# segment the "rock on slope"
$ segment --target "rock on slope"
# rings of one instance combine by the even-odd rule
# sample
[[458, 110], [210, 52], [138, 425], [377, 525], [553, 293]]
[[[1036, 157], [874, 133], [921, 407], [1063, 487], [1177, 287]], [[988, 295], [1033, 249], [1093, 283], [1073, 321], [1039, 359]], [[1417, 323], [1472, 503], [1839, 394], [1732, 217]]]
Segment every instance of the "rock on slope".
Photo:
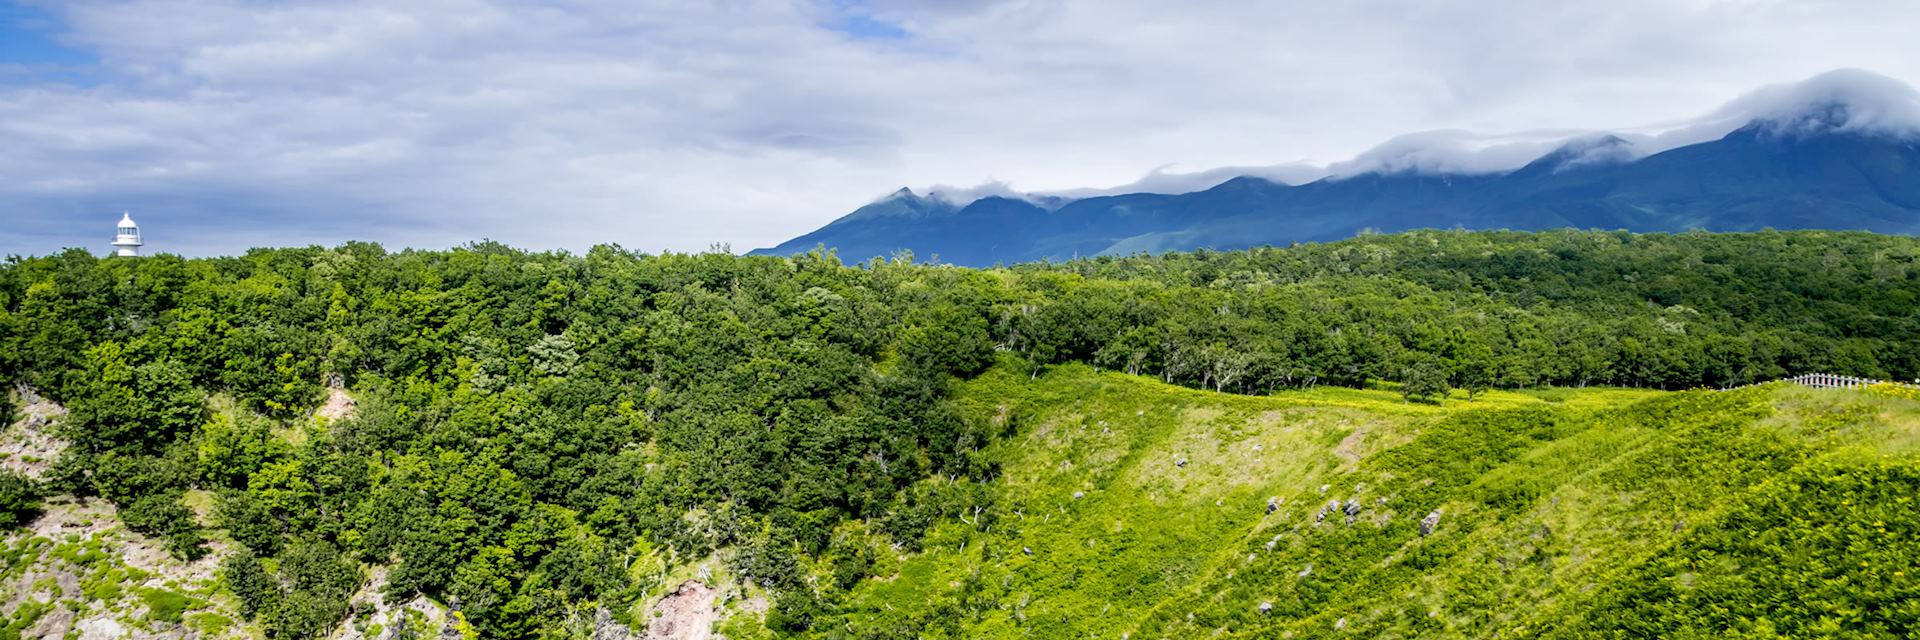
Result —
[[720, 619], [716, 602], [719, 592], [698, 581], [686, 581], [655, 605], [643, 638], [647, 640], [707, 640], [712, 637], [712, 627]]
[[66, 448], [66, 444], [52, 433], [52, 425], [67, 414], [64, 407], [45, 399], [29, 387], [23, 385], [15, 388], [15, 394], [22, 403], [17, 417], [0, 436], [0, 467], [36, 479], [40, 478], [51, 463]]
[[[101, 500], [49, 499], [40, 518], [5, 536], [5, 565], [0, 567], [0, 613], [18, 637], [77, 640], [248, 638], [233, 599], [219, 593], [215, 572], [222, 545], [213, 542], [213, 554], [192, 563], [173, 558], [158, 544], [122, 527], [112, 506]], [[37, 479], [65, 446], [52, 430], [65, 413], [64, 409], [24, 387], [16, 390], [24, 409], [0, 437], [0, 465]]]

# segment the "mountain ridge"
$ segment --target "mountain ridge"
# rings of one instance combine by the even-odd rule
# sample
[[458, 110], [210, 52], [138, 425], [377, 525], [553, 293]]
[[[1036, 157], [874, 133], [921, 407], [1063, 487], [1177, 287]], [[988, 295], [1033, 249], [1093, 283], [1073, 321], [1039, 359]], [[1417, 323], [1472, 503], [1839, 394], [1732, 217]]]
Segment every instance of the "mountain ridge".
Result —
[[1035, 202], [1043, 196], [989, 196], [960, 205], [935, 192], [923, 197], [905, 188], [812, 232], [752, 254], [787, 255], [825, 246], [851, 261], [906, 252], [966, 266], [1205, 248], [1228, 249], [1341, 239], [1366, 231], [1390, 232], [1424, 228], [1540, 230], [1554, 228], [1621, 229], [1638, 232], [1747, 231], [1767, 228], [1861, 230], [1888, 233], [1920, 233], [1920, 106], [1918, 94], [1890, 79], [1836, 72], [1746, 98], [1746, 119], [1717, 138], [1645, 152], [1656, 144], [1613, 133], [1577, 135], [1516, 167], [1494, 172], [1435, 171], [1414, 152], [1374, 161], [1374, 168], [1293, 185], [1251, 176], [1234, 177], [1206, 189], [1180, 194], [1137, 193]]

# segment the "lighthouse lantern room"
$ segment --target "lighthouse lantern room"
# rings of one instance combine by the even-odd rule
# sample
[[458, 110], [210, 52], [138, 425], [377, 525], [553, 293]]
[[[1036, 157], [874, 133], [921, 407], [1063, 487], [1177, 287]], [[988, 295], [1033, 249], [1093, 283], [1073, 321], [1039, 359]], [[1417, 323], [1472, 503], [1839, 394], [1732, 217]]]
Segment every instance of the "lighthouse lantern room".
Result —
[[131, 218], [129, 214], [123, 212], [123, 217], [117, 225], [117, 233], [112, 244], [116, 256], [134, 257], [139, 255], [139, 249], [143, 244], [138, 226]]

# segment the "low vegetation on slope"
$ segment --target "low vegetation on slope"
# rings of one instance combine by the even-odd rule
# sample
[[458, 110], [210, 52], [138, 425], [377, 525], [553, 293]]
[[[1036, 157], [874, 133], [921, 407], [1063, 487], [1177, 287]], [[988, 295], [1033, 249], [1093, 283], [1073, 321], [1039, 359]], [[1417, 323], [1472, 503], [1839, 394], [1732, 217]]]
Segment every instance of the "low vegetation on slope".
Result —
[[[1680, 234], [1423, 232], [1304, 247], [1170, 255], [974, 270], [896, 260], [847, 265], [819, 252], [790, 258], [643, 254], [605, 245], [581, 255], [523, 252], [489, 242], [447, 251], [388, 251], [376, 245], [257, 250], [239, 257], [100, 259], [80, 251], [0, 263], [0, 381], [69, 410], [39, 431], [2, 436], [11, 469], [35, 469], [36, 477], [0, 475], [0, 506], [15, 524], [33, 522], [37, 499], [107, 502], [128, 531], [186, 561], [216, 564], [240, 614], [271, 637], [317, 637], [350, 620], [370, 630], [417, 606], [485, 638], [530, 638], [644, 627], [663, 593], [693, 621], [709, 599], [765, 614], [724, 624], [729, 634], [909, 636], [1045, 628], [1157, 635], [1349, 628], [1570, 629], [1570, 623], [1658, 624], [1657, 611], [1602, 611], [1602, 588], [1577, 612], [1560, 596], [1597, 566], [1657, 568], [1640, 558], [1569, 551], [1577, 568], [1502, 587], [1510, 600], [1456, 601], [1478, 555], [1522, 543], [1494, 535], [1543, 507], [1542, 545], [1568, 539], [1588, 510], [1674, 501], [1667, 514], [1586, 531], [1719, 553], [1702, 528], [1734, 518], [1728, 501], [1831, 450], [1763, 401], [1658, 414], [1661, 401], [1622, 391], [1514, 391], [1550, 386], [1721, 387], [1811, 370], [1907, 380], [1920, 372], [1920, 239], [1849, 233]], [[1045, 407], [1120, 381], [1077, 382], [1089, 367], [1133, 373], [1138, 398], [1087, 402], [1084, 426]], [[1569, 473], [1652, 464], [1629, 456], [1665, 446], [1702, 461], [1607, 485]], [[1658, 572], [1591, 580], [1630, 604], [1667, 580]], [[969, 587], [967, 563], [1023, 568]], [[1075, 509], [1132, 510], [1131, 495], [1159, 511], [1107, 520]], [[1228, 443], [1271, 438], [1230, 468]], [[866, 595], [926, 582], [959, 591]], [[1379, 596], [1417, 577], [1431, 592]], [[1040, 460], [1053, 442], [1088, 452]], [[1584, 502], [1567, 487], [1616, 491]], [[1420, 538], [1417, 523], [1438, 512], [1435, 533]], [[1321, 527], [1303, 524], [1337, 498]], [[1772, 397], [1755, 390], [1712, 402]], [[1323, 448], [1331, 458], [1280, 456]]]
[[1201, 393], [1134, 377], [1070, 366], [1031, 381], [999, 370], [967, 385], [959, 396], [969, 415], [1001, 424], [1012, 434], [995, 448], [1006, 468], [994, 508], [933, 526], [921, 552], [900, 562], [898, 573], [853, 585], [833, 619], [816, 624], [820, 637], [1044, 638], [1348, 637], [1806, 637], [1839, 632], [1852, 637], [1907, 637], [1920, 627], [1920, 521], [1912, 513], [1920, 493], [1920, 403], [1855, 391], [1821, 391], [1770, 385], [1732, 392], [1651, 393], [1627, 390], [1564, 390], [1457, 397], [1438, 406], [1409, 403], [1389, 392], [1319, 389], [1255, 398]]
[[160, 542], [126, 529], [123, 516], [102, 500], [42, 499], [37, 485], [48, 464], [58, 457], [66, 443], [54, 435], [66, 413], [63, 408], [23, 388], [3, 396], [8, 401], [19, 400], [18, 418], [0, 432], [0, 514], [13, 519], [16, 526], [0, 540], [0, 639], [43, 638], [199, 638], [205, 640], [250, 637], [234, 601], [215, 577], [216, 563], [207, 558], [185, 563], [170, 555]]

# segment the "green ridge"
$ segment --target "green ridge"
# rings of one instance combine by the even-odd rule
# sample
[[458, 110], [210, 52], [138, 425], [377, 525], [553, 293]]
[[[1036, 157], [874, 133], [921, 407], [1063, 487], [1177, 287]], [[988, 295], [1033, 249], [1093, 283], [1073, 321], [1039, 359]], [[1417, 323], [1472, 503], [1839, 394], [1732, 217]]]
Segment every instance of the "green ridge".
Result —
[[[1740, 391], [1663, 393], [1604, 389], [1457, 396], [1437, 406], [1407, 403], [1391, 392], [1318, 389], [1255, 397], [1218, 395], [1070, 365], [1032, 381], [1001, 368], [965, 385], [958, 396], [969, 418], [1003, 424], [1013, 433], [994, 450], [1005, 473], [995, 513], [937, 524], [922, 553], [903, 560], [899, 573], [858, 584], [835, 621], [815, 625], [822, 637], [1041, 638], [1128, 637], [1640, 637], [1741, 632], [1803, 638], [1842, 628], [1859, 637], [1896, 637], [1920, 623], [1912, 599], [1919, 559], [1910, 508], [1920, 476], [1913, 454], [1920, 403], [1849, 391], [1819, 391], [1770, 385]], [[1352, 526], [1338, 513], [1312, 524], [1326, 500], [1351, 498], [1363, 505]], [[1835, 506], [1855, 491], [1878, 494], [1873, 506]], [[1443, 513], [1433, 536], [1419, 535], [1419, 520], [1436, 509]], [[1796, 603], [1802, 593], [1823, 593], [1824, 603]], [[1274, 514], [1264, 513], [1269, 496], [1283, 499]]]

